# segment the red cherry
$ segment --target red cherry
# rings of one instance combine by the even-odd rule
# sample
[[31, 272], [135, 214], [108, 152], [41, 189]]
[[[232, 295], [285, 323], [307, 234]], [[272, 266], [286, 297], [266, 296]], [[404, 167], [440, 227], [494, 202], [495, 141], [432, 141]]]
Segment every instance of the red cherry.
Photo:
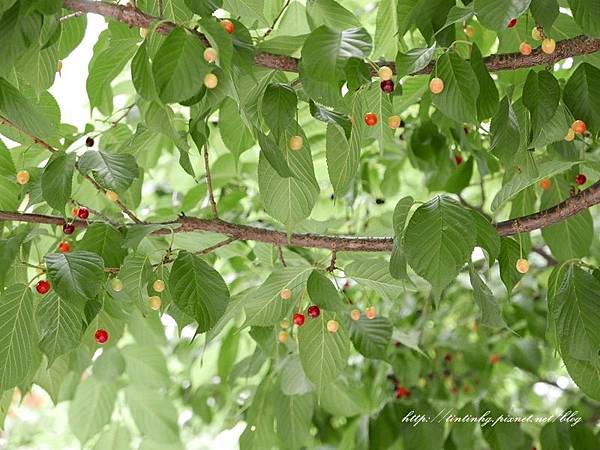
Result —
[[406, 397], [408, 398], [411, 397], [411, 391], [403, 386], [401, 385], [395, 389], [395, 392], [396, 398], [400, 399]]
[[374, 126], [377, 124], [378, 120], [378, 118], [376, 114], [372, 113], [367, 113], [364, 118], [364, 120], [367, 126]]
[[46, 280], [40, 280], [36, 285], [36, 290], [39, 294], [43, 295], [50, 291], [51, 286], [50, 283]]
[[61, 241], [58, 246], [58, 250], [62, 253], [66, 253], [70, 252], [71, 248], [70, 244], [68, 242], [64, 241]]
[[461, 155], [460, 154], [456, 154], [454, 157], [455, 162], [457, 166], [461, 164], [463, 161], [463, 159]]
[[380, 86], [381, 90], [386, 93], [392, 93], [394, 90], [395, 86], [393, 81], [391, 80], [383, 80], [382, 82], [381, 80]]
[[63, 226], [63, 232], [68, 235], [73, 234], [73, 233], [75, 229], [74, 225], [71, 223], [65, 223]]
[[293, 320], [294, 324], [298, 326], [302, 326], [303, 325], [305, 321], [305, 317], [304, 314], [298, 313], [297, 313], [293, 315]]
[[220, 21], [220, 25], [225, 29], [227, 33], [232, 34], [234, 31], [234, 25], [230, 20], [226, 19]]
[[428, 375], [427, 375], [430, 380], [432, 380], [434, 376], [433, 372], [429, 372]]
[[94, 145], [94, 139], [91, 137], [87, 137], [85, 141], [85, 145], [88, 147], [93, 147]]
[[450, 353], [446, 353], [444, 357], [444, 361], [447, 365], [448, 364], [450, 363], [452, 359], [452, 355]]
[[575, 179], [575, 183], [578, 185], [582, 185], [586, 183], [587, 179], [587, 178], [583, 173], [582, 175], [581, 173], [577, 175]]
[[508, 23], [507, 27], [509, 28], [513, 28], [517, 23], [517, 19], [516, 18], [512, 18]]
[[312, 319], [317, 318], [320, 314], [320, 309], [317, 305], [313, 305], [309, 307], [307, 311], [309, 317], [314, 318]]
[[498, 364], [500, 361], [500, 357], [498, 355], [494, 354], [490, 356], [490, 363], [493, 365]]
[[89, 216], [89, 211], [87, 208], [83, 207], [80, 207], [78, 211], [78, 217], [81, 219], [87, 219]]
[[109, 337], [109, 336], [108, 332], [104, 329], [97, 329], [95, 333], [95, 341], [99, 344], [104, 344], [108, 341]]

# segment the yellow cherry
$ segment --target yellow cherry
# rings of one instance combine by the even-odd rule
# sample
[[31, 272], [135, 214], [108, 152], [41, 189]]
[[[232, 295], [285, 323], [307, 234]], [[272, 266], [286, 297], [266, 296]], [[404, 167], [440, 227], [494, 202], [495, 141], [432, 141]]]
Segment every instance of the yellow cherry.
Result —
[[204, 50], [203, 56], [205, 60], [209, 63], [213, 63], [216, 61], [217, 57], [217, 51], [213, 48], [209, 47]]
[[119, 200], [119, 196], [116, 192], [109, 190], [107, 190], [105, 194], [106, 198], [110, 201], [112, 202], [116, 202]]
[[206, 88], [209, 89], [213, 89], [217, 87], [218, 83], [218, 79], [216, 75], [212, 73], [208, 73], [204, 78], [203, 82]]
[[301, 150], [303, 147], [303, 139], [300, 135], [295, 135], [290, 138], [288, 145], [291, 150], [296, 151]]
[[542, 41], [542, 43], [541, 47], [543, 52], [547, 54], [553, 54], [555, 50], [556, 44], [555, 40], [550, 38], [547, 38]]
[[387, 123], [390, 129], [396, 129], [400, 127], [401, 123], [401, 119], [399, 115], [392, 115], [387, 119]]
[[160, 309], [161, 307], [161, 300], [159, 296], [150, 296], [148, 300], [148, 304], [151, 309], [156, 311]]
[[532, 52], [532, 48], [530, 44], [526, 42], [522, 42], [519, 47], [519, 51], [522, 55], [527, 56], [531, 54]]
[[433, 94], [437, 94], [441, 93], [444, 89], [444, 83], [442, 79], [435, 77], [433, 78], [432, 78], [429, 84], [429, 88], [430, 90]]
[[517, 260], [516, 264], [516, 268], [519, 273], [524, 274], [528, 272], [529, 270], [529, 263], [526, 259], [522, 258], [521, 258]]
[[289, 337], [289, 335], [287, 331], [286, 331], [283, 330], [278, 333], [278, 341], [283, 344], [287, 342]]
[[473, 38], [475, 35], [476, 31], [474, 27], [470, 25], [467, 25], [464, 29], [464, 31], [465, 35], [469, 38]]
[[149, 29], [147, 28], [140, 28], [139, 30], [139, 34], [142, 39], [145, 39], [149, 34]]
[[393, 72], [391, 68], [387, 66], [383, 66], [379, 68], [378, 72], [378, 76], [383, 80], [391, 80], [393, 76]]
[[156, 279], [153, 284], [153, 288], [155, 292], [160, 293], [164, 291], [166, 287], [165, 282], [161, 279]]
[[356, 321], [360, 319], [361, 314], [359, 310], [357, 309], [353, 309], [351, 312], [351, 316], [352, 320]]
[[328, 332], [332, 333], [336, 333], [339, 329], [339, 322], [338, 322], [335, 320], [329, 320], [327, 323], [327, 328]]
[[574, 140], [575, 136], [575, 131], [571, 128], [569, 128], [564, 138], [564, 140], [570, 142]]
[[537, 26], [533, 28], [531, 34], [532, 38], [537, 41], [541, 41], [543, 38], [543, 28], [538, 26]]
[[280, 292], [280, 295], [281, 299], [286, 300], [287, 300], [291, 299], [292, 295], [292, 291], [290, 289], [286, 288]]
[[27, 184], [28, 183], [30, 179], [30, 175], [28, 171], [26, 170], [20, 170], [16, 175], [16, 180], [18, 184], [23, 185]]
[[289, 328], [290, 324], [289, 320], [287, 319], [282, 319], [280, 323], [280, 328]]
[[371, 320], [375, 318], [376, 316], [376, 310], [374, 306], [370, 306], [372, 307], [367, 308], [365, 315], [366, 315], [367, 319]]
[[123, 283], [119, 278], [115, 278], [111, 280], [111, 287], [113, 291], [117, 292], [121, 292], [123, 288]]

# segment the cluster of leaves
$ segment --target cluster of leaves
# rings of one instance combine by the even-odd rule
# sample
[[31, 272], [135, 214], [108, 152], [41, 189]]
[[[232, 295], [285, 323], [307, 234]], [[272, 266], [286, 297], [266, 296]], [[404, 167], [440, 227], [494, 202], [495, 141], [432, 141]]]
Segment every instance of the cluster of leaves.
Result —
[[[594, 1], [476, 0], [459, 4], [451, 0], [379, 0], [375, 14], [359, 2], [230, 0], [137, 0], [138, 9], [178, 24], [165, 36], [158, 21], [144, 31], [110, 20], [94, 46], [86, 86], [93, 121], [83, 131], [62, 122], [59, 103], [48, 91], [67, 56], [82, 42], [87, 23], [86, 15], [67, 17], [61, 1], [0, 1], [0, 133], [11, 142], [10, 149], [0, 140], [0, 211], [23, 211], [70, 220], [73, 205], [89, 208], [92, 220], [67, 238], [59, 226], [4, 221], [0, 245], [0, 413], [3, 417], [17, 387], [24, 394], [35, 384], [46, 390], [54, 402], [70, 401], [69, 424], [82, 445], [128, 449], [141, 436], [140, 448], [179, 448], [201, 422], [221, 429], [245, 421], [240, 448], [298, 448], [327, 444], [341, 448], [529, 448], [538, 441], [545, 448], [599, 448], [598, 437], [585, 422], [573, 428], [559, 421], [540, 426], [429, 423], [418, 427], [402, 421], [410, 410], [433, 417], [446, 407], [469, 414], [541, 413], [551, 407], [531, 393], [531, 386], [562, 370], [561, 361], [583, 394], [569, 388], [553, 408], [576, 408], [587, 422], [594, 420], [600, 395], [599, 275], [592, 214], [587, 210], [544, 229], [540, 236], [499, 237], [489, 217], [519, 217], [557, 204], [572, 195], [577, 173], [597, 179], [600, 167], [595, 145], [600, 126], [600, 61], [595, 53], [554, 68], [535, 67], [490, 74], [482, 55], [515, 51], [539, 24], [547, 35], [566, 40], [584, 33], [600, 37]], [[291, 247], [279, 248], [260, 242], [226, 241], [221, 234], [177, 229], [180, 212], [210, 220], [215, 209], [228, 222], [286, 228], [287, 232], [393, 235], [390, 257], [341, 252]], [[540, 248], [556, 268], [537, 267], [525, 276], [516, 269], [517, 260]], [[373, 71], [384, 59], [396, 61], [395, 91], [385, 93]], [[256, 65], [257, 60], [298, 57], [298, 75]], [[305, 313], [308, 305], [319, 305], [321, 314], [296, 327], [289, 325], [293, 313]], [[569, 141], [564, 139], [574, 119], [585, 121], [589, 132]], [[191, 425], [179, 426], [177, 413], [183, 407], [196, 413]], [[352, 310], [375, 306], [376, 318], [351, 318]], [[41, 278], [50, 281], [51, 292], [40, 296], [30, 287]], [[433, 95], [427, 88], [431, 76], [444, 80], [444, 91]], [[93, 339], [97, 329], [106, 330], [110, 339], [101, 346]], [[232, 16], [233, 32], [229, 34], [216, 17]], [[217, 50], [215, 64], [202, 57], [207, 45]], [[212, 178], [204, 167], [203, 149], [212, 157]], [[476, 32], [465, 44], [463, 27], [466, 23]], [[300, 150], [289, 149], [291, 137], [302, 137]], [[209, 73], [218, 77], [216, 88], [202, 82]], [[28, 170], [28, 183], [16, 183], [17, 172]], [[56, 247], [66, 238], [72, 250], [61, 254]], [[149, 298], [159, 294], [160, 312], [150, 307]], [[432, 63], [432, 75], [410, 76]], [[391, 116], [402, 116], [400, 128], [387, 125]], [[371, 112], [379, 118], [372, 127], [362, 119]], [[154, 281], [165, 280], [166, 290], [156, 293]], [[339, 331], [327, 331], [330, 320], [340, 322]], [[198, 362], [201, 345], [208, 369]], [[127, 100], [122, 109], [114, 101], [122, 95]], [[145, 223], [127, 222], [138, 214]], [[517, 386], [503, 386], [507, 377]]]

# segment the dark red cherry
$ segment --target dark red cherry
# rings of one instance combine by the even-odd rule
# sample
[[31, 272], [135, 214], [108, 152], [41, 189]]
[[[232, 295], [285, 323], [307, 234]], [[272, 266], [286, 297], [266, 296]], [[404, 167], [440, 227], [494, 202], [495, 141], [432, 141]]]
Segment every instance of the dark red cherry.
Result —
[[50, 291], [51, 286], [50, 283], [46, 280], [40, 280], [36, 285], [36, 290], [39, 294], [43, 295]]
[[89, 217], [89, 211], [88, 209], [84, 207], [80, 207], [78, 211], [78, 217], [85, 220], [86, 219]]
[[320, 309], [317, 305], [313, 305], [309, 307], [307, 311], [309, 317], [312, 318], [317, 318], [320, 314]]
[[75, 227], [72, 223], [65, 223], [63, 226], [63, 233], [69, 235], [74, 233]]
[[95, 333], [95, 341], [99, 344], [104, 344], [108, 341], [109, 337], [109, 336], [108, 332], [104, 329], [97, 329]]
[[382, 80], [380, 84], [381, 90], [386, 93], [392, 93], [394, 90], [395, 86], [393, 81], [391, 80]]

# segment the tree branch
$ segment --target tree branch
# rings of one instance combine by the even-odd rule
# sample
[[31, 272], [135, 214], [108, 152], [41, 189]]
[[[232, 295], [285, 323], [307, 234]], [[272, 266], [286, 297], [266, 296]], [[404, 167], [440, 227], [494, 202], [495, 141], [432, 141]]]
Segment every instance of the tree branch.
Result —
[[[593, 53], [600, 51], [600, 39], [591, 38], [586, 36], [579, 36], [557, 42], [555, 52], [549, 55], [542, 52], [539, 48], [534, 50], [530, 55], [524, 56], [517, 52], [513, 53], [487, 56], [484, 60], [488, 70], [492, 72], [506, 70], [511, 70], [542, 65], [550, 65], [566, 58]], [[124, 6], [97, 1], [85, 0], [64, 0], [64, 8], [78, 12], [93, 13], [137, 27], [147, 28], [160, 19], [145, 13], [131, 6]], [[299, 62], [297, 58], [258, 51], [255, 55], [255, 64], [273, 69], [277, 69], [289, 72], [298, 72]], [[177, 26], [172, 22], [162, 22], [156, 29], [157, 33], [168, 34]], [[413, 75], [431, 73], [435, 63], [431, 63]], [[204, 35], [194, 30], [189, 30], [194, 33], [208, 46], [208, 41]], [[395, 64], [392, 60], [381, 63], [389, 66], [395, 73]]]
[[[345, 251], [372, 252], [391, 252], [393, 245], [393, 237], [363, 237], [332, 235], [304, 234], [292, 234], [289, 238], [285, 232], [227, 222], [219, 219], [204, 219], [184, 216], [173, 221], [157, 223], [166, 227], [157, 231], [153, 234], [169, 234], [174, 226], [180, 226], [174, 230], [180, 232], [190, 232], [201, 231], [218, 233], [243, 242], [248, 240], [273, 244], [279, 246], [291, 246], [328, 249], [336, 252]], [[558, 223], [600, 202], [600, 180], [587, 189], [553, 207], [538, 213], [501, 222], [495, 225], [498, 234], [505, 237], [538, 229]], [[57, 225], [63, 226], [64, 218], [37, 214], [0, 211], [0, 220]], [[88, 226], [88, 222], [75, 220], [74, 225], [80, 228]], [[139, 224], [127, 224], [126, 227], [135, 227]]]
[[208, 144], [205, 144], [203, 150], [204, 162], [206, 175], [207, 187], [209, 197], [209, 201], [211, 209], [213, 219], [218, 219], [219, 215], [218, 216], [218, 211], [214, 195], [212, 180], [210, 169], [210, 165], [208, 151]]

